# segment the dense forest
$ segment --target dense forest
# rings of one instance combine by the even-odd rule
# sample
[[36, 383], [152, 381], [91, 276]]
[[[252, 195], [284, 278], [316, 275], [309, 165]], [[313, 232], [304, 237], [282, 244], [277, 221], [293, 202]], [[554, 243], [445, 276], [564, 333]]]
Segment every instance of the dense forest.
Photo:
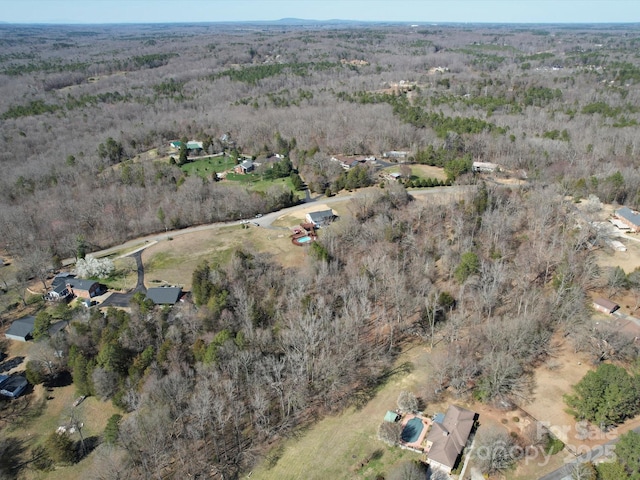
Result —
[[[464, 189], [463, 201], [416, 202], [405, 185], [390, 183], [350, 203], [351, 214], [323, 231], [302, 268], [288, 270], [267, 254], [238, 248], [227, 264], [203, 263], [193, 274], [192, 302], [168, 310], [156, 308], [136, 296], [130, 310], [53, 312], [73, 316], [67, 333], [51, 339], [42, 356], [61, 351], [43, 372], [32, 363], [31, 380], [69, 373], [79, 393], [112, 400], [124, 416], [110, 421], [95, 468], [94, 478], [236, 478], [260, 460], [270, 445], [328, 412], [368, 401], [406, 341], [446, 342], [452, 346], [432, 359], [437, 373], [421, 395], [429, 400], [446, 394], [486, 402], [526, 399], [532, 393], [532, 369], [550, 355], [552, 334], [561, 332], [595, 361], [637, 359], [638, 346], [621, 332], [601, 330], [602, 342], [580, 333], [590, 316], [586, 293], [604, 282], [590, 249], [600, 241], [598, 230], [576, 227], [573, 203], [594, 195], [604, 202], [640, 207], [640, 174], [637, 169], [640, 110], [640, 31], [634, 27], [480, 26], [361, 26], [327, 28], [199, 25], [75, 26], [0, 26], [0, 164], [0, 229], [4, 247], [20, 266], [15, 282], [44, 277], [63, 260], [157, 231], [247, 217], [294, 204], [293, 192], [279, 187], [257, 192], [226, 180], [189, 174], [177, 152], [170, 162], [158, 160], [173, 154], [168, 143], [177, 139], [202, 141], [204, 154], [222, 153], [234, 160], [287, 156], [269, 175], [295, 175], [317, 194], [379, 183], [364, 166], [346, 174], [331, 155], [381, 155], [392, 150], [409, 151], [408, 161], [443, 167], [451, 184]], [[494, 162], [519, 182], [512, 187], [485, 182], [468, 170], [471, 161]]]

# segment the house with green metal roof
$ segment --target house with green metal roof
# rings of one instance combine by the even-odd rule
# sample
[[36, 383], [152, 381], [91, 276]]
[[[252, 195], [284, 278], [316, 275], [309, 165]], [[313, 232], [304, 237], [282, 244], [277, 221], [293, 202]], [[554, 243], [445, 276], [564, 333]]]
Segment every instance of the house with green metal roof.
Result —
[[[202, 150], [203, 148], [203, 142], [195, 141], [196, 140], [191, 140], [186, 143], [186, 145], [187, 150]], [[173, 148], [179, 149], [184, 145], [185, 145], [182, 141], [178, 140], [170, 142], [170, 146]]]

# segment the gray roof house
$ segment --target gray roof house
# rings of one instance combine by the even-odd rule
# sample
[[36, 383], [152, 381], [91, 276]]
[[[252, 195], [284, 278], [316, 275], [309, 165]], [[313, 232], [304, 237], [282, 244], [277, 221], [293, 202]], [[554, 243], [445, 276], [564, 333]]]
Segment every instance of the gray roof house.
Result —
[[94, 280], [90, 280], [77, 278], [67, 278], [67, 284], [71, 289], [74, 295], [81, 298], [91, 298], [101, 293], [102, 288], [98, 282]]
[[471, 411], [455, 405], [451, 405], [448, 409], [441, 422], [435, 421], [427, 437], [428, 463], [434, 467], [450, 473], [457, 463], [467, 441], [473, 427], [477, 414]]
[[179, 299], [182, 294], [182, 287], [154, 287], [152, 288], [148, 288], [146, 294], [147, 298], [151, 299], [156, 305], [173, 305], [178, 302]]
[[615, 216], [630, 227], [631, 230], [635, 232], [640, 231], [640, 213], [634, 211], [627, 207], [623, 207], [615, 211]]
[[66, 288], [66, 286], [70, 279], [74, 278], [76, 276], [75, 275], [69, 272], [61, 272], [57, 274], [56, 274], [52, 281], [52, 288], [56, 288], [60, 285], [64, 285]]
[[254, 170], [254, 163], [252, 160], [248, 159], [246, 160], [245, 160], [234, 168], [235, 173], [245, 174]]
[[13, 340], [25, 342], [31, 338], [34, 327], [35, 321], [35, 317], [31, 316], [27, 316], [14, 321], [10, 327], [5, 334], [6, 338]]
[[0, 375], [0, 395], [12, 398], [17, 398], [24, 390], [28, 384], [28, 382], [24, 377], [20, 375], [16, 375], [10, 376]]
[[66, 283], [58, 282], [57, 285], [53, 285], [53, 288], [44, 296], [45, 300], [52, 301], [57, 301], [69, 298], [71, 295], [71, 293], [67, 287]]
[[326, 225], [335, 219], [335, 216], [332, 210], [326, 210], [322, 211], [310, 212], [306, 214], [306, 219], [308, 223], [313, 223], [317, 227], [321, 226]]

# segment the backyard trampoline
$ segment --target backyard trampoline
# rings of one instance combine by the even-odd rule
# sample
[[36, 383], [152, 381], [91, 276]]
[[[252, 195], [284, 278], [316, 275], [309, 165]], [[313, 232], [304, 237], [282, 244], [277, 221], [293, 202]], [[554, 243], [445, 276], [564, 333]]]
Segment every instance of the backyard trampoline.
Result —
[[414, 417], [408, 421], [402, 431], [401, 436], [402, 441], [406, 443], [414, 443], [419, 439], [421, 434], [424, 427], [422, 420], [418, 417]]

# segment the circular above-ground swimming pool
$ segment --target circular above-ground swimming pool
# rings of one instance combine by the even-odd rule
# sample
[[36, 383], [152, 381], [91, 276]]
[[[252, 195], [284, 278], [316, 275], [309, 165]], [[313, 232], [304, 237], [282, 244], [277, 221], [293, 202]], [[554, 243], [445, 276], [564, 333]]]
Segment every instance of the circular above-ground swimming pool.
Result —
[[298, 238], [295, 240], [300, 243], [307, 243], [312, 241], [312, 238], [309, 236], [306, 236]]
[[422, 431], [424, 427], [422, 420], [418, 417], [414, 417], [408, 421], [402, 431], [401, 436], [402, 441], [406, 443], [412, 443], [416, 442], [419, 438]]

